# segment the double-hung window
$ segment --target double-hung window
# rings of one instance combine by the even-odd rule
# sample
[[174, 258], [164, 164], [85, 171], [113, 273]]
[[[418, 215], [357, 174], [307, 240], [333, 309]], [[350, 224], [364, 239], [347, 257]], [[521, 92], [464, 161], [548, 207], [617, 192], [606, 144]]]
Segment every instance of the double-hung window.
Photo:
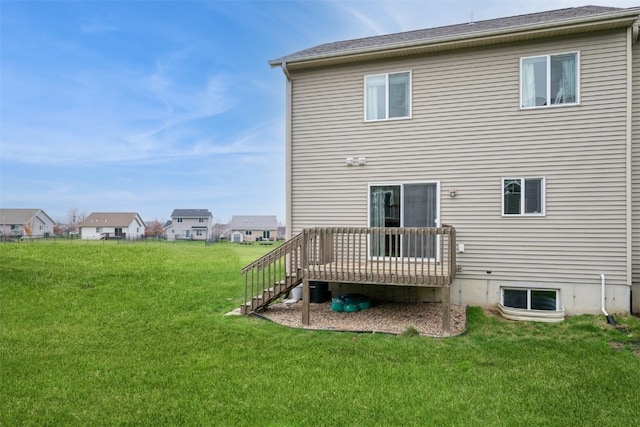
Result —
[[411, 116], [411, 72], [401, 72], [400, 73], [382, 74], [365, 76], [365, 120], [369, 121], [406, 118]]
[[502, 202], [502, 212], [504, 216], [521, 215], [544, 215], [545, 211], [544, 194], [544, 178], [536, 177], [538, 178], [504, 178], [502, 181], [502, 189], [503, 193]]
[[577, 52], [538, 56], [521, 58], [521, 70], [520, 74], [521, 84], [521, 108], [527, 108], [544, 107], [556, 105], [577, 104], [579, 100], [579, 56]]

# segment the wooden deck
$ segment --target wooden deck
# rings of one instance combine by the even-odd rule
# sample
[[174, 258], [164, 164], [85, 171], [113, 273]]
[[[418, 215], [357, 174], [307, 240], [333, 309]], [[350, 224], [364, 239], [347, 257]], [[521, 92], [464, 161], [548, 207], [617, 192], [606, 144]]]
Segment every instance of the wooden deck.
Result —
[[[299, 284], [303, 283], [303, 324], [309, 324], [310, 281], [403, 286], [435, 287], [448, 288], [442, 292], [443, 312], [449, 313], [449, 288], [455, 276], [456, 268], [456, 248], [455, 228], [448, 226], [434, 228], [342, 228], [330, 227], [306, 229], [292, 239], [245, 267], [242, 271], [245, 277], [245, 302], [241, 308], [245, 315], [266, 306]], [[443, 318], [443, 329], [448, 332], [449, 315]]]

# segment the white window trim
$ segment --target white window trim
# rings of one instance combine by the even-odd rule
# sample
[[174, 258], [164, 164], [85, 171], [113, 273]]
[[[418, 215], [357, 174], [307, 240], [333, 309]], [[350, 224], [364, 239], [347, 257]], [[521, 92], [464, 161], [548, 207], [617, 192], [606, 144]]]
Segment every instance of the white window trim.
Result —
[[[501, 182], [500, 196], [501, 198], [501, 216], [506, 218], [517, 217], [517, 218], [524, 217], [546, 217], [546, 178], [543, 176], [521, 176], [519, 177], [502, 177]], [[525, 202], [524, 191], [525, 185], [521, 185], [523, 197], [522, 195], [520, 202], [521, 203], [520, 214], [505, 214], [504, 197], [504, 184], [506, 180], [521, 180], [522, 184], [529, 179], [542, 179], [541, 192], [541, 207], [542, 212], [538, 213], [525, 213]]]
[[[581, 101], [581, 78], [580, 80], [581, 71], [580, 51], [570, 51], [568, 52], [564, 52], [539, 55], [534, 55], [520, 58], [519, 95], [519, 105], [521, 110], [541, 109], [550, 108], [559, 108], [579, 105]], [[551, 71], [551, 57], [556, 56], [567, 55], [570, 54], [576, 54], [576, 101], [572, 103], [551, 104], [551, 81], [550, 77]], [[523, 76], [523, 61], [531, 58], [546, 58], [547, 88], [546, 92], [547, 100], [547, 105], [539, 106], [529, 106], [525, 107], [522, 102], [523, 92], [522, 90], [523, 86], [522, 80]]]
[[[364, 122], [378, 122], [385, 121], [404, 120], [412, 118], [412, 70], [403, 70], [401, 71], [395, 71], [387, 73], [371, 74], [365, 75], [363, 81], [363, 105], [364, 107], [363, 112]], [[403, 117], [389, 117], [389, 75], [402, 74], [407, 72], [409, 75], [409, 84], [408, 115]], [[366, 94], [367, 90], [367, 77], [375, 77], [377, 76], [385, 76], [386, 103], [385, 104], [385, 118], [379, 119], [367, 119], [367, 98]]]

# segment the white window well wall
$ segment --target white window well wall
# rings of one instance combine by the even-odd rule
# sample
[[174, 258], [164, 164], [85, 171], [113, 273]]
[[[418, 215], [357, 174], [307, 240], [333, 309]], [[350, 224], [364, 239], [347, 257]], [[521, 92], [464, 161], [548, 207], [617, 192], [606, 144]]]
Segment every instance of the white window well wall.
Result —
[[502, 316], [511, 320], [548, 322], [559, 322], [564, 320], [564, 308], [560, 303], [560, 291], [555, 289], [517, 288], [510, 288], [506, 287], [501, 289], [501, 299], [498, 307]]

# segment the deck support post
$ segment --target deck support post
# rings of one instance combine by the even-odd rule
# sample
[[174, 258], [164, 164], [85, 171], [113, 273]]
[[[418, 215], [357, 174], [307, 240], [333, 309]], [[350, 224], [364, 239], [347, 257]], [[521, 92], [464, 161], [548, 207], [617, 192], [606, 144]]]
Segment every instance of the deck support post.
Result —
[[303, 232], [302, 252], [301, 256], [302, 268], [302, 282], [303, 286], [302, 297], [302, 324], [306, 326], [310, 325], [310, 295], [309, 272], [309, 256], [308, 252], [309, 236], [309, 230], [305, 229]]
[[302, 302], [302, 324], [306, 326], [310, 325], [310, 286], [309, 281], [307, 277], [303, 278]]
[[441, 288], [442, 298], [442, 330], [443, 336], [450, 336], [450, 290], [451, 290], [450, 286], [445, 286]]

